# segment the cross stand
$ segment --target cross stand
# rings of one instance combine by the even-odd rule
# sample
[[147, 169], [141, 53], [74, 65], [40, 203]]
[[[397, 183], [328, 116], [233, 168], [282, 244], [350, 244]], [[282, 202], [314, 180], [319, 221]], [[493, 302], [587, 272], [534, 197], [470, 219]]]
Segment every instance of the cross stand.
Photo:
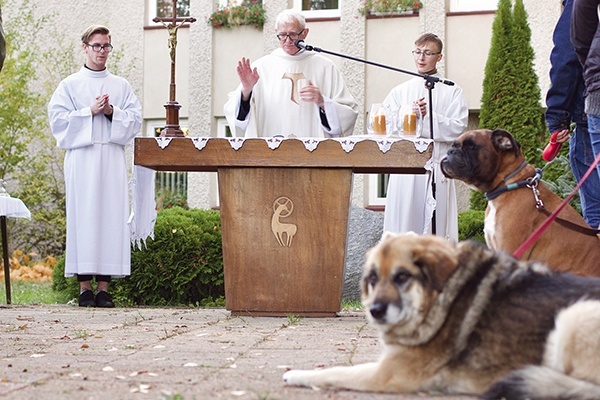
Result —
[[179, 110], [181, 106], [176, 100], [175, 66], [177, 39], [177, 30], [186, 23], [192, 23], [196, 21], [194, 17], [182, 18], [177, 18], [177, 0], [172, 0], [173, 15], [169, 18], [154, 18], [153, 21], [162, 23], [167, 29], [169, 33], [169, 38], [168, 42], [170, 51], [171, 65], [171, 76], [169, 96], [169, 100], [164, 106], [166, 110], [166, 123], [165, 127], [161, 132], [161, 137], [183, 137], [185, 136], [179, 125]]

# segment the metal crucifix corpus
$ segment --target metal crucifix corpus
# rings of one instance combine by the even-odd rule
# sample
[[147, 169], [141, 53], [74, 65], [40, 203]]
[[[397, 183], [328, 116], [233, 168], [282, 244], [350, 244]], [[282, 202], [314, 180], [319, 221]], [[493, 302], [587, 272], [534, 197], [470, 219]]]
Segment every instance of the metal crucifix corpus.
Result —
[[171, 68], [171, 75], [169, 100], [164, 106], [166, 109], [166, 123], [165, 127], [161, 132], [161, 137], [183, 137], [184, 134], [179, 125], [179, 110], [181, 106], [176, 100], [175, 68], [177, 39], [177, 32], [180, 27], [187, 23], [192, 23], [197, 20], [191, 17], [181, 18], [177, 18], [177, 0], [172, 0], [173, 4], [173, 15], [169, 18], [154, 18], [153, 21], [162, 23], [167, 28], [169, 35], [168, 45], [170, 50]]

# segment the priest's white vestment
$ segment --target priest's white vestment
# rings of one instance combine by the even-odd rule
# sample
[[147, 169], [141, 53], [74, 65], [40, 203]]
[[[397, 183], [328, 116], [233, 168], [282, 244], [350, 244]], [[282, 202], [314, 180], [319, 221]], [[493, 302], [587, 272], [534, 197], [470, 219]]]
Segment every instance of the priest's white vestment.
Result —
[[[229, 98], [224, 107], [224, 113], [234, 136], [257, 137], [271, 137], [277, 135], [287, 137], [292, 134], [298, 137], [327, 137], [346, 136], [352, 134], [358, 113], [358, 106], [347, 88], [339, 71], [331, 60], [321, 55], [305, 51], [290, 56], [279, 47], [270, 54], [260, 58], [252, 64], [252, 68], [256, 67], [260, 78], [253, 89], [250, 101], [251, 109], [243, 122], [237, 119], [241, 98], [241, 85], [235, 90], [229, 93]], [[321, 124], [319, 107], [315, 103], [300, 101], [298, 92], [309, 80], [319, 88], [325, 102], [324, 109], [330, 129]]]
[[[433, 173], [435, 185], [435, 200], [433, 199], [430, 181], [432, 175], [391, 175], [387, 191], [384, 221], [384, 231], [403, 233], [411, 231], [420, 234], [432, 233], [432, 217], [435, 208], [436, 234], [454, 241], [458, 241], [458, 215], [456, 193], [454, 181], [445, 177], [440, 170], [440, 161], [445, 156], [453, 141], [466, 129], [468, 121], [468, 108], [461, 89], [458, 85], [450, 86], [438, 82], [432, 90], [434, 143], [433, 154]], [[429, 95], [423, 78], [414, 78], [397, 86], [388, 94], [383, 103], [389, 106], [392, 113], [397, 113], [402, 105], [409, 105], [421, 98], [426, 99], [428, 113], [422, 121], [422, 131], [418, 136], [430, 139]]]
[[[64, 164], [67, 228], [65, 276], [82, 275], [109, 275], [116, 278], [130, 275], [130, 232], [127, 224], [129, 213], [129, 201], [127, 167], [124, 146], [129, 145], [141, 128], [142, 116], [141, 106], [130, 85], [125, 79], [111, 74], [108, 70], [95, 71], [82, 67], [80, 71], [68, 77], [59, 84], [50, 101], [48, 108], [50, 125], [58, 147], [66, 149]], [[103, 113], [93, 116], [90, 108], [96, 97], [108, 93], [109, 100], [113, 110], [111, 122]]]

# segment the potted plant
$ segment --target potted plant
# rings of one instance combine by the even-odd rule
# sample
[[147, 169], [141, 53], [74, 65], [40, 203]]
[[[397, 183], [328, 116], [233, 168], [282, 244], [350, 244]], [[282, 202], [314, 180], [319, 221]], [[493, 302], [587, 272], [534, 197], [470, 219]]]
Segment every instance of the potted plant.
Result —
[[418, 12], [423, 6], [422, 0], [362, 0], [357, 11], [363, 16], [368, 14], [375, 15], [386, 15]]
[[262, 0], [243, 0], [241, 3], [237, 2], [233, 3], [228, 1], [228, 5], [224, 7], [220, 7], [207, 19], [207, 23], [214, 27], [219, 27], [230, 28], [235, 26], [250, 25], [260, 30], [263, 28], [265, 21], [265, 11], [262, 5]]

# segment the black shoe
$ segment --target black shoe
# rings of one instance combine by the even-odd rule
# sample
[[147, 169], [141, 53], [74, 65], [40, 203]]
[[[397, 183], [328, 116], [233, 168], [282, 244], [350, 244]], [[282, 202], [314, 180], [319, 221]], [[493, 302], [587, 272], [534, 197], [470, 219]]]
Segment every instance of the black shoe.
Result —
[[94, 299], [94, 295], [92, 291], [88, 289], [80, 293], [78, 300], [79, 306], [82, 307], [96, 307], [96, 303]]
[[115, 306], [109, 293], [103, 290], [101, 290], [97, 292], [95, 299], [95, 303], [97, 307], [108, 308], [114, 308]]

